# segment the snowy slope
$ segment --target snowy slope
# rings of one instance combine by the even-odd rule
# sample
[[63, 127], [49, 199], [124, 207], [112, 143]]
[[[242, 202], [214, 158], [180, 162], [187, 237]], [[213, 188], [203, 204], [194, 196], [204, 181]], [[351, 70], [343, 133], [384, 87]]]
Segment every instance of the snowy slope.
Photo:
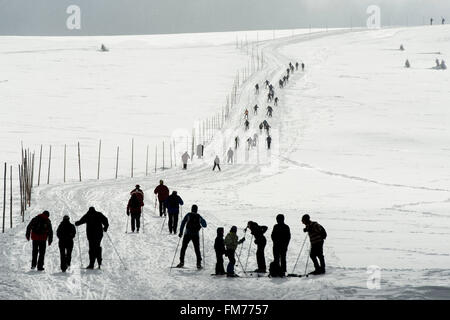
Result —
[[[446, 138], [448, 134], [446, 102], [448, 98], [448, 77], [445, 71], [431, 70], [436, 56], [427, 52], [441, 52], [440, 58], [446, 59], [448, 27], [351, 31], [346, 30], [302, 35], [261, 42], [269, 62], [264, 70], [254, 75], [242, 89], [240, 101], [223, 132], [231, 132], [223, 142], [218, 138], [206, 147], [207, 156], [204, 161], [195, 161], [186, 172], [175, 168], [149, 177], [43, 186], [36, 189], [33, 213], [49, 208], [55, 225], [65, 213], [76, 220], [92, 205], [107, 215], [111, 224], [109, 233], [128, 270], [122, 266], [107, 237], [103, 239], [104, 267], [102, 271], [87, 272], [78, 268], [80, 260], [78, 247], [74, 249], [73, 268], [69, 274], [60, 274], [58, 248], [53, 244], [48, 251], [45, 273], [29, 272], [30, 244], [24, 241], [24, 224], [0, 238], [0, 298], [58, 299], [279, 299], [450, 298], [447, 266], [450, 262], [446, 246], [450, 226], [447, 213], [449, 198]], [[270, 231], [277, 213], [284, 213], [293, 233], [287, 262], [290, 273], [304, 237], [299, 217], [306, 212], [325, 226], [329, 235], [325, 246], [328, 274], [319, 278], [257, 279], [213, 279], [209, 275], [214, 269], [214, 252], [212, 247], [216, 228], [238, 226], [240, 236], [249, 219], [269, 226], [266, 260], [271, 261]], [[209, 223], [205, 233], [206, 267], [204, 271], [168, 271], [179, 237], [160, 231], [162, 220], [154, 211], [152, 190], [161, 177], [170, 187], [178, 191], [185, 201], [184, 213], [194, 202]], [[234, 135], [239, 134], [242, 143], [248, 135], [242, 131], [242, 112], [257, 103], [264, 109], [264, 96], [254, 96], [253, 85], [266, 79], [275, 83], [286, 68], [288, 61], [306, 61], [306, 73], [296, 72], [285, 90], [275, 89], [280, 102], [269, 122], [275, 130], [274, 143], [280, 149], [269, 154], [260, 146], [259, 159], [263, 164], [257, 165], [257, 150], [252, 150], [246, 164], [243, 146], [238, 154], [239, 164], [223, 165], [220, 173], [211, 171], [212, 157], [232, 145]], [[126, 218], [124, 213], [129, 191], [136, 182], [146, 191], [145, 232], [140, 234], [125, 234]], [[378, 265], [382, 271], [381, 290], [367, 290], [368, 265]], [[80, 228], [82, 260], [86, 265], [87, 251], [84, 230]], [[264, 115], [253, 116], [250, 111], [251, 131], [255, 130]], [[188, 248], [185, 265], [194, 267], [195, 260], [193, 250]], [[256, 269], [255, 248], [252, 244], [248, 270]], [[246, 237], [241, 259], [245, 264], [250, 237]], [[304, 272], [306, 257], [302, 255], [296, 272]], [[402, 68], [406, 57], [412, 62], [412, 70]], [[403, 42], [406, 52], [396, 50]]]

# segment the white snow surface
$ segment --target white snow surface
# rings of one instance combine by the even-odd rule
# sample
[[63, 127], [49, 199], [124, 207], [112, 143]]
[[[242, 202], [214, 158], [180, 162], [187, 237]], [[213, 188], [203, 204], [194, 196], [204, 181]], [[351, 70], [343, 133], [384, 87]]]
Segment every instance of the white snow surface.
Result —
[[[448, 60], [450, 26], [437, 26], [372, 30], [329, 30], [283, 37], [258, 43], [268, 59], [263, 70], [255, 73], [240, 89], [240, 100], [223, 130], [233, 133], [224, 142], [217, 136], [206, 148], [206, 158], [189, 163], [187, 172], [176, 168], [133, 178], [106, 179], [42, 185], [34, 190], [33, 205], [27, 213], [26, 222], [44, 209], [49, 210], [55, 231], [63, 215], [69, 214], [74, 222], [92, 206], [106, 215], [110, 222], [109, 234], [126, 266], [122, 265], [106, 235], [103, 240], [104, 262], [102, 271], [81, 270], [78, 241], [75, 245], [71, 270], [65, 274], [60, 272], [57, 241], [48, 248], [44, 273], [30, 271], [31, 245], [24, 238], [26, 224], [20, 224], [0, 236], [0, 299], [450, 299], [449, 256], [450, 207], [448, 127], [449, 76], [446, 71], [432, 69], [435, 58]], [[92, 87], [91, 94], [70, 96], [69, 91], [54, 98], [51, 91], [31, 86], [45, 86], [35, 74], [25, 83], [0, 82], [0, 92], [14, 90], [27, 96], [15, 110], [0, 108], [11, 120], [10, 127], [1, 129], [19, 136], [23, 126], [37, 128], [30, 131], [42, 141], [48, 139], [47, 135], [39, 136], [39, 117], [24, 123], [16, 121], [25, 105], [58, 99], [68, 107], [59, 111], [62, 117], [73, 118], [79, 128], [53, 128], [53, 135], [65, 129], [90, 138], [93, 119], [83, 118], [83, 109], [97, 108], [96, 101], [89, 101], [89, 97], [111, 99], [111, 106], [103, 105], [109, 121], [119, 123], [151, 116], [152, 127], [144, 134], [149, 137], [177, 128], [179, 122], [193, 121], [205, 112], [215, 112], [243, 58], [232, 42], [225, 44], [210, 43], [193, 53], [206, 55], [185, 60], [183, 70], [172, 70], [165, 60], [155, 72], [145, 68], [127, 69], [123, 62], [131, 60], [129, 47], [115, 51], [113, 43], [122, 44], [127, 41], [123, 38], [105, 45], [117, 56], [106, 62], [87, 50], [67, 49], [67, 55], [74, 50], [81, 61], [79, 85]], [[213, 245], [217, 227], [238, 226], [240, 238], [249, 219], [268, 226], [266, 253], [267, 266], [272, 259], [270, 235], [277, 213], [284, 213], [293, 237], [288, 252], [288, 273], [292, 270], [305, 235], [299, 218], [306, 212], [328, 230], [324, 249], [328, 274], [315, 278], [213, 278], [215, 258]], [[204, 236], [206, 258], [204, 271], [169, 270], [179, 237], [167, 233], [167, 228], [160, 232], [162, 220], [154, 210], [153, 189], [162, 177], [171, 190], [177, 190], [185, 202], [183, 214], [195, 203], [208, 223]], [[136, 73], [139, 69], [154, 73], [161, 82], [152, 83], [154, 92], [165, 91], [167, 103], [177, 105], [183, 102], [182, 90], [189, 91], [198, 74], [209, 79], [207, 88], [196, 82], [196, 99], [206, 95], [200, 107], [193, 101], [178, 112], [167, 109], [173, 123], [154, 105], [146, 107], [132, 102], [134, 114], [126, 119], [121, 105], [129, 99], [116, 100], [95, 89], [102, 84], [89, 70], [95, 59], [113, 65], [124, 78], [108, 79], [111, 93], [127, 82], [129, 92], [137, 96], [150, 94]], [[269, 154], [262, 146], [249, 152], [246, 164], [244, 146], [248, 133], [243, 131], [242, 119], [245, 108], [249, 109], [252, 136], [264, 116], [266, 90], [262, 82], [267, 79], [274, 83], [280, 102], [269, 122], [273, 129], [273, 151]], [[144, 214], [145, 226], [141, 234], [125, 234], [125, 209], [130, 190], [138, 182], [146, 194]], [[289, 62], [306, 62], [306, 72], [294, 72], [286, 88], [278, 89], [277, 82]], [[223, 155], [237, 133], [241, 139], [237, 165], [226, 165]], [[43, 78], [57, 61], [43, 63], [34, 51], [29, 53], [29, 66], [40, 70]], [[380, 290], [367, 289], [368, 266], [381, 267]], [[87, 244], [83, 227], [79, 229], [83, 265], [87, 263]], [[191, 244], [187, 251], [185, 265], [195, 269], [195, 258]], [[248, 265], [249, 271], [256, 268], [255, 247], [252, 243]], [[215, 153], [221, 157], [222, 172], [211, 171]], [[296, 274], [305, 272], [306, 253], [305, 249], [296, 268]], [[250, 238], [247, 234], [240, 260], [245, 264]], [[22, 38], [3, 38], [15, 51]], [[44, 39], [35, 45], [37, 49], [45, 51], [50, 40]], [[172, 59], [185, 55], [184, 49], [175, 47]], [[94, 129], [108, 138], [113, 133], [101, 127]], [[117, 139], [129, 139], [133, 134], [116, 132]], [[253, 115], [251, 108], [256, 102], [261, 108], [258, 116]], [[259, 96], [254, 95], [254, 85], [257, 81], [262, 89]], [[219, 67], [202, 70], [201, 61]], [[177, 89], [176, 77], [185, 84], [184, 89]], [[406, 59], [411, 60], [411, 70], [403, 67]], [[173, 75], [168, 80], [164, 73], [168, 67]], [[130, 37], [131, 41], [140, 41], [140, 37]], [[10, 95], [9, 107], [16, 99]], [[398, 50], [401, 44], [405, 46], [405, 51]], [[243, 274], [239, 264], [236, 272]]]

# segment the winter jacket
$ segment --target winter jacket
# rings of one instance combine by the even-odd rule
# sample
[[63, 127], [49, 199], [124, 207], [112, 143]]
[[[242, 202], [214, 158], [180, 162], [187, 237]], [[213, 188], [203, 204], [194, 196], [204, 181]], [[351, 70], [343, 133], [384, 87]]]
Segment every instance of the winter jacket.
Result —
[[88, 239], [101, 239], [103, 236], [103, 232], [106, 232], [109, 226], [108, 219], [100, 212], [95, 211], [90, 209], [79, 221], [75, 222], [75, 225], [78, 226], [86, 223], [86, 234]]
[[273, 243], [274, 247], [285, 248], [287, 248], [289, 244], [291, 236], [289, 226], [283, 223], [279, 223], [275, 225], [274, 224], [273, 230], [271, 236]]
[[217, 156], [214, 161], [215, 164], [220, 164], [220, 160]]
[[157, 194], [159, 202], [164, 202], [169, 196], [169, 190], [167, 186], [163, 185], [159, 185], [155, 188], [154, 193], [155, 194]]
[[76, 229], [74, 225], [69, 221], [65, 221], [63, 220], [60, 224], [57, 229], [57, 236], [60, 242], [68, 242], [73, 241], [74, 238], [76, 234]]
[[306, 225], [305, 231], [308, 232], [311, 244], [314, 244], [322, 242], [324, 240], [322, 237], [322, 229], [323, 227], [318, 223], [314, 221], [310, 221], [312, 222], [307, 226]]
[[[197, 213], [188, 213], [183, 219], [180, 226], [180, 234], [183, 234], [184, 227], [186, 226], [186, 230], [185, 234], [193, 235], [197, 235], [201, 228], [206, 228], [207, 224], [205, 220]], [[197, 220], [199, 221], [198, 225], [192, 222], [196, 220]]]
[[234, 152], [230, 149], [229, 149], [227, 154], [229, 158], [233, 157]]
[[137, 194], [137, 195], [143, 203], [144, 199], [144, 192], [142, 190], [138, 189], [135, 189], [131, 191], [130, 194], [130, 195]]
[[30, 240], [30, 233], [31, 235], [31, 240], [44, 241], [48, 240], [48, 243], [51, 244], [53, 240], [53, 234], [52, 225], [50, 219], [44, 214], [39, 214], [31, 220], [27, 227], [26, 232], [26, 238]]
[[221, 236], [217, 236], [215, 240], [214, 247], [216, 253], [220, 255], [221, 255], [225, 254], [225, 250], [224, 239], [222, 235]]
[[179, 206], [184, 204], [184, 203], [181, 197], [180, 197], [176, 194], [172, 194], [165, 200], [165, 204], [169, 214], [178, 214], [179, 212]]
[[182, 156], [182, 160], [183, 164], [187, 164], [188, 160], [190, 159], [190, 157], [188, 153], [184, 153]]
[[255, 240], [255, 244], [258, 244], [264, 241], [265, 239], [264, 233], [268, 230], [268, 227], [266, 226], [259, 226], [257, 223], [253, 222], [252, 222], [249, 227], [251, 231], [251, 234], [254, 236]]
[[132, 202], [133, 197], [129, 199], [127, 206], [127, 214], [137, 215], [142, 213], [142, 206], [144, 206], [144, 204], [141, 197], [138, 196], [137, 198], [137, 202], [135, 203]]
[[238, 240], [238, 236], [235, 234], [237, 233], [229, 232], [225, 238], [224, 244], [225, 244], [227, 250], [233, 250], [233, 251], [237, 249], [238, 244], [242, 243], [244, 241], [244, 237], [240, 240]]

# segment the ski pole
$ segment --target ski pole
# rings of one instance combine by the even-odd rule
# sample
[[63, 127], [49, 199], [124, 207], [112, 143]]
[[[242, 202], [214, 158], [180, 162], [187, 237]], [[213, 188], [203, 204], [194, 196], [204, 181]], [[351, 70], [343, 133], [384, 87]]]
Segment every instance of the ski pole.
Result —
[[169, 272], [170, 275], [171, 269], [172, 271], [174, 261], [178, 250], [179, 245], [181, 238], [180, 236], [179, 238], [175, 252], [171, 265]]
[[155, 195], [155, 197], [154, 204], [155, 202], [154, 210], [154, 214], [157, 215], [156, 212], [157, 202], [157, 198]]
[[[306, 272], [307, 272], [307, 269], [309, 260], [309, 256], [308, 255], [306, 262], [306, 264], [304, 276], [308, 277], [306, 276], [308, 276]], [[310, 251], [311, 253], [311, 250]]]
[[80, 243], [79, 234], [78, 227], [76, 227], [77, 236], [79, 249], [80, 265], [81, 269], [82, 267], [82, 256]]
[[161, 228], [160, 233], [162, 233], [163, 229], [166, 219], [166, 215], [165, 214], [164, 218]]
[[127, 233], [129, 220], [129, 216], [127, 213], [127, 218], [126, 229], [125, 233]]
[[112, 240], [107, 232], [105, 232], [112, 245], [112, 246], [116, 253], [119, 258], [119, 259], [126, 270], [127, 270], [126, 266], [123, 261], [116, 248], [114, 245], [113, 241]]
[[250, 253], [250, 251], [252, 243], [253, 236], [252, 234], [249, 246], [248, 254], [247, 256], [245, 268], [244, 270], [247, 270], [248, 261]]
[[302, 252], [307, 239], [307, 235], [308, 237], [307, 233], [306, 235], [302, 245], [301, 249], [296, 260], [295, 264], [291, 273], [294, 274], [295, 269], [297, 264]]
[[205, 251], [204, 238], [204, 234], [203, 229], [204, 229], [202, 226], [202, 235], [203, 251], [203, 255], [204, 265], [206, 268], [206, 258]]
[[[238, 256], [240, 257], [242, 252], [243, 247], [243, 243], [242, 245]], [[246, 237], [246, 233], [247, 229], [245, 229], [244, 232], [244, 239]]]
[[[237, 259], [239, 263], [240, 264], [242, 269], [243, 269], [244, 274], [248, 274], [247, 273], [242, 264], [240, 260], [240, 258], [241, 257], [237, 256]], [[241, 249], [243, 247], [243, 243], [242, 245]]]
[[145, 226], [144, 211], [143, 206], [141, 207], [142, 219], [142, 233], [145, 233]]

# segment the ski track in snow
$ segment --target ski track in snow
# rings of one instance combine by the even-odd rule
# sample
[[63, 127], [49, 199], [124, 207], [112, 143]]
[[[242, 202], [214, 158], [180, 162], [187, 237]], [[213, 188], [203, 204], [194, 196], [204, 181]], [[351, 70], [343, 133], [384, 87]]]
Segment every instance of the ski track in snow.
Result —
[[[382, 286], [389, 288], [384, 290], [366, 290], [366, 268], [339, 267], [338, 259], [330, 246], [325, 247], [328, 264], [328, 272], [326, 276], [303, 278], [272, 279], [265, 277], [251, 279], [239, 278], [211, 278], [215, 261], [213, 246], [217, 226], [225, 226], [226, 233], [231, 225], [237, 225], [242, 236], [242, 228], [251, 217], [244, 216], [237, 222], [235, 216], [227, 217], [227, 211], [244, 209], [255, 212], [272, 208], [256, 207], [241, 201], [235, 187], [261, 181], [286, 170], [292, 165], [323, 174], [382, 186], [404, 188], [435, 192], [450, 192], [446, 189], [381, 182], [371, 179], [334, 172], [289, 159], [289, 154], [295, 150], [295, 139], [287, 146], [283, 145], [280, 169], [268, 175], [261, 175], [261, 166], [249, 164], [222, 165], [222, 173], [212, 172], [213, 153], [208, 153], [211, 148], [207, 146], [205, 159], [189, 163], [187, 171], [176, 169], [161, 171], [148, 177], [139, 178], [97, 181], [93, 180], [62, 185], [45, 185], [35, 189], [33, 208], [28, 209], [26, 221], [0, 240], [1, 248], [0, 299], [281, 299], [387, 299], [424, 299], [432, 296], [450, 298], [450, 292], [445, 288], [450, 286], [449, 271], [438, 269], [427, 269], [423, 270], [403, 269], [383, 270]], [[87, 210], [88, 206], [94, 206], [108, 217], [110, 224], [108, 233], [126, 265], [126, 270], [116, 254], [107, 235], [103, 239], [103, 270], [83, 271], [88, 259], [84, 226], [78, 228], [83, 264], [80, 266], [80, 251], [75, 237], [71, 270], [65, 274], [60, 272], [57, 239], [47, 248], [45, 272], [29, 271], [32, 244], [25, 241], [25, 229], [30, 217], [47, 208], [50, 212], [55, 233], [63, 215], [70, 214], [72, 222], [78, 220]], [[343, 30], [261, 42], [268, 63], [263, 70], [252, 75], [241, 89], [238, 105], [233, 108], [231, 117], [225, 128], [237, 133], [245, 146], [245, 133], [242, 128], [244, 109], [258, 103], [260, 110], [258, 116], [253, 116], [253, 110], [249, 108], [251, 128], [250, 132], [259, 132], [257, 126], [264, 119], [265, 93], [264, 84], [256, 98], [253, 92], [255, 82], [262, 83], [266, 78], [275, 84], [275, 93], [280, 99], [280, 106], [274, 108], [274, 116], [268, 120], [272, 127], [280, 129], [281, 134], [287, 130], [288, 120], [279, 116], [278, 110], [283, 107], [283, 89], [278, 88], [277, 81], [284, 72], [289, 61], [296, 62], [278, 52], [279, 48], [288, 44], [344, 34], [349, 31]], [[172, 190], [177, 190], [185, 202], [182, 214], [186, 213], [194, 202], [199, 205], [199, 211], [207, 220], [208, 226], [204, 233], [206, 255], [205, 268], [200, 271], [195, 270], [195, 257], [191, 243], [187, 249], [185, 262], [186, 270], [169, 269], [179, 238], [175, 235], [168, 235], [166, 226], [160, 233], [162, 220], [155, 208], [153, 189], [159, 179], [164, 179]], [[126, 217], [125, 213], [129, 192], [137, 182], [142, 186], [145, 193], [144, 214], [140, 234], [125, 233]], [[288, 259], [288, 273], [290, 273], [303, 238], [293, 234]], [[288, 89], [302, 80], [302, 72], [296, 71], [289, 81]], [[270, 234], [267, 232], [266, 260], [268, 265], [272, 258]], [[392, 206], [385, 210], [399, 210], [424, 203], [419, 202]], [[256, 268], [254, 243], [252, 245], [248, 271]], [[242, 251], [241, 260], [245, 264], [250, 238], [248, 234]], [[295, 272], [304, 273], [305, 249]], [[430, 286], [414, 285], [415, 279], [426, 279]], [[267, 151], [258, 152], [262, 160], [267, 160]], [[411, 285], [405, 287], [404, 277], [411, 277]], [[248, 157], [253, 160], [256, 156], [254, 149]], [[210, 146], [221, 145], [219, 141], [212, 141]], [[238, 262], [236, 269], [240, 275], [242, 271]], [[178, 263], [179, 248], [174, 263]]]

